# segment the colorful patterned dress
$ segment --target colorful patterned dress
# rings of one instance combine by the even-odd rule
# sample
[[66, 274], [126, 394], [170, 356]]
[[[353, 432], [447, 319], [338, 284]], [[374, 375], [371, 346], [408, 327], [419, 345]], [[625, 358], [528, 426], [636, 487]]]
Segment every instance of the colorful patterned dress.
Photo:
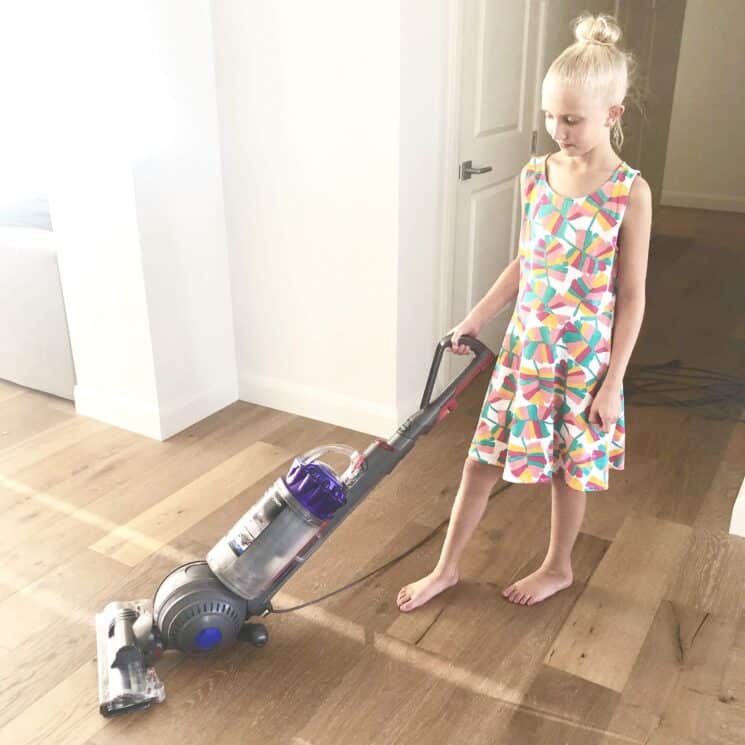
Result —
[[591, 194], [573, 199], [555, 193], [546, 180], [545, 160], [548, 156], [533, 156], [525, 168], [525, 187], [519, 249], [520, 278], [516, 304], [494, 367], [467, 457], [503, 467], [503, 480], [519, 483], [545, 483], [563, 467], [565, 483], [576, 490], [607, 490], [609, 468], [624, 469], [625, 436], [623, 388], [620, 392], [620, 417], [608, 433], [588, 420], [592, 400], [600, 388], [609, 364], [616, 292], [618, 234], [633, 180], [640, 173], [622, 161], [607, 181]]

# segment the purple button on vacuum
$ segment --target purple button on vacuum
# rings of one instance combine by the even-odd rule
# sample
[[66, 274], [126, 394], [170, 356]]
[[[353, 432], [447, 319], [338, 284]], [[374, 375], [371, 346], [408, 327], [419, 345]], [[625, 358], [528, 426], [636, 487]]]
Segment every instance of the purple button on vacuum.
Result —
[[323, 464], [316, 462], [305, 463], [297, 456], [287, 475], [283, 480], [288, 489], [298, 501], [316, 517], [323, 520], [330, 518], [336, 510], [346, 504], [346, 497], [344, 488], [332, 470]]

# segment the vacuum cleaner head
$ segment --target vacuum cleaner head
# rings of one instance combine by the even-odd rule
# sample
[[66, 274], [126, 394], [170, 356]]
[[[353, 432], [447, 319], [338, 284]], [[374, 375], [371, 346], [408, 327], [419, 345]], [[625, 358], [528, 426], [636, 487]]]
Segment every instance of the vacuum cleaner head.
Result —
[[[187, 654], [199, 655], [229, 646], [246, 634], [246, 600], [235, 595], [218, 580], [203, 560], [176, 567], [160, 584], [152, 600], [110, 602], [96, 618], [100, 712], [106, 717], [148, 707], [165, 699], [165, 690], [154, 669], [154, 665], [166, 649], [177, 649]], [[259, 641], [255, 631], [249, 640], [258, 645]]]
[[151, 600], [144, 599], [136, 601], [112, 601], [95, 618], [96, 628], [99, 698], [100, 712], [105, 716], [111, 716], [125, 712], [149, 707], [153, 702], [162, 702], [165, 698], [165, 690], [152, 665], [163, 650], [153, 631]]

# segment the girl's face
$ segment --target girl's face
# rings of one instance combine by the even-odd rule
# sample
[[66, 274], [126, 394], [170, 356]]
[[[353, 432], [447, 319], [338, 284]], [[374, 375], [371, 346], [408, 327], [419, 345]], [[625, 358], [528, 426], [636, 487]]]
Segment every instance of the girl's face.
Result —
[[610, 144], [610, 131], [614, 121], [620, 117], [623, 111], [623, 105], [604, 106], [591, 96], [583, 95], [582, 91], [576, 91], [552, 79], [546, 79], [543, 84], [541, 105], [547, 131], [565, 154], [571, 157], [579, 156], [604, 143]]

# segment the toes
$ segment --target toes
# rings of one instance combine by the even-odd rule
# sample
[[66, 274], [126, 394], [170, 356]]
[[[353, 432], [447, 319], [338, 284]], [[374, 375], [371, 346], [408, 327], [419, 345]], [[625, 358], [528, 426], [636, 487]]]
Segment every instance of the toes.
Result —
[[412, 609], [412, 598], [411, 585], [406, 585], [400, 589], [397, 599], [397, 603], [400, 610], [408, 611]]
[[529, 605], [536, 602], [534, 595], [524, 592], [517, 587], [517, 584], [513, 584], [502, 591], [502, 595], [508, 600], [518, 604]]

